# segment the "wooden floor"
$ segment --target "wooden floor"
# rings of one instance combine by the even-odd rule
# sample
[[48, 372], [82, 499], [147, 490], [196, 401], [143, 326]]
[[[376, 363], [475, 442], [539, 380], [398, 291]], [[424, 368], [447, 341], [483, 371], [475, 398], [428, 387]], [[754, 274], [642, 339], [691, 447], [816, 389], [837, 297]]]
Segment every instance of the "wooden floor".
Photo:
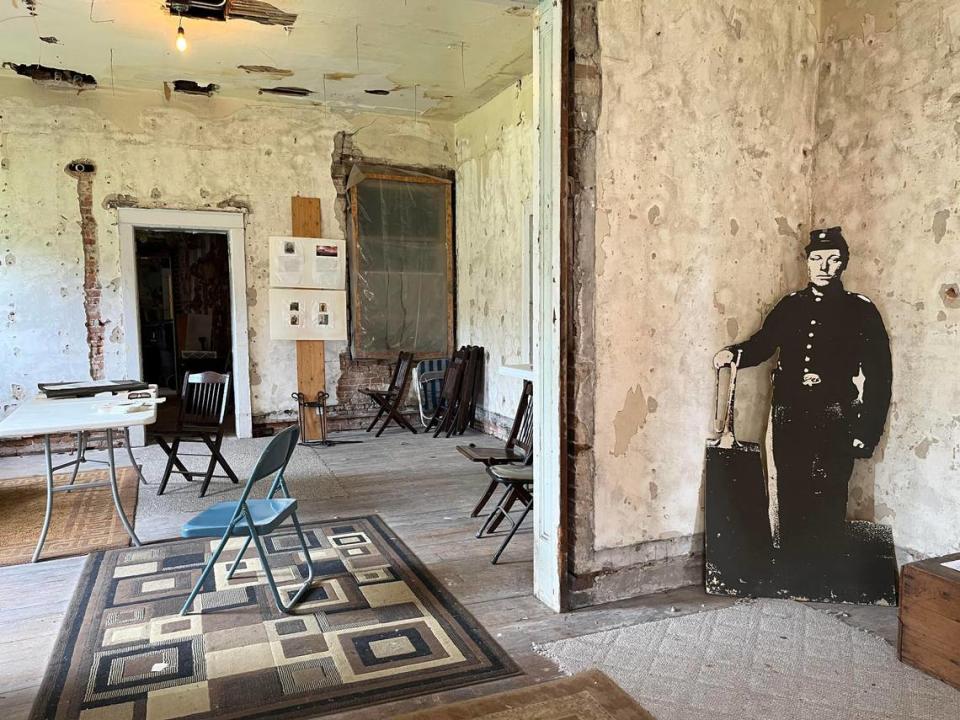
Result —
[[[532, 645], [608, 629], [727, 606], [732, 600], [707, 596], [698, 586], [561, 615], [554, 614], [532, 596], [532, 517], [495, 567], [489, 561], [499, 542], [493, 538], [478, 540], [473, 537], [481, 522], [468, 515], [486, 483], [484, 473], [457, 453], [456, 444], [497, 442], [481, 435], [445, 440], [393, 430], [376, 439], [366, 435], [363, 444], [297, 450], [318, 454], [321, 479], [330, 488], [323, 500], [301, 503], [300, 518], [308, 520], [378, 513], [398, 535], [527, 672], [525, 676], [325, 717], [341, 720], [378, 719], [432, 705], [498, 692], [558, 676], [557, 667], [534, 651]], [[27, 718], [83, 563], [82, 557], [0, 569], [0, 719], [17, 720]], [[890, 637], [895, 630], [895, 609], [842, 607], [840, 619]], [[180, 519], [160, 513], [145, 517], [138, 513], [137, 530], [144, 542], [172, 537], [179, 533]], [[0, 458], [0, 479], [41, 473], [42, 458]]]

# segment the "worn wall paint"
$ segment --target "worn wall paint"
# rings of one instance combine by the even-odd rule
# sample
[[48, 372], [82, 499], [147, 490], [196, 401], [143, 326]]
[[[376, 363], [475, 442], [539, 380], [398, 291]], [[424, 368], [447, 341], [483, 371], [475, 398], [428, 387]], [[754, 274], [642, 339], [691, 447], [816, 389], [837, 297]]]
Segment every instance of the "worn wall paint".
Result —
[[[803, 283], [801, 249], [810, 211], [809, 171], [816, 78], [816, 16], [814, 2], [675, 3], [664, 0], [629, 2], [602, 0], [598, 4], [603, 91], [597, 136], [596, 181], [595, 391], [593, 553], [577, 553], [577, 572], [585, 573], [691, 552], [691, 539], [702, 530], [701, 500], [704, 441], [711, 429], [714, 387], [711, 359], [715, 351], [757, 328], [763, 315], [787, 289]], [[742, 438], [757, 440], [766, 419], [767, 376], [762, 368], [743, 374], [737, 426]], [[657, 546], [655, 553], [637, 548], [641, 542]]]
[[[883, 315], [890, 335], [894, 367], [893, 399], [886, 433], [872, 461], [858, 462], [851, 495], [853, 513], [893, 525], [896, 544], [911, 554], [936, 555], [959, 550], [960, 486], [955, 482], [960, 466], [960, 387], [957, 370], [957, 349], [960, 345], [960, 309], [954, 301], [960, 273], [960, 0], [897, 4], [895, 22], [871, 30], [869, 17], [863, 23], [864, 33], [847, 35], [827, 25], [816, 118], [817, 138], [813, 190], [814, 213], [818, 223], [843, 226], [852, 251], [851, 265], [844, 277], [845, 286], [873, 298]], [[846, 5], [842, 0], [827, 0], [823, 11]]]
[[193, 209], [247, 209], [246, 249], [253, 414], [258, 420], [290, 415], [294, 406], [289, 396], [296, 383], [295, 343], [270, 341], [267, 322], [268, 236], [290, 233], [290, 197], [297, 193], [322, 199], [324, 233], [342, 238], [341, 225], [334, 216], [336, 194], [330, 172], [335, 133], [344, 130], [354, 133], [354, 145], [367, 155], [409, 164], [453, 166], [453, 127], [450, 123], [416, 121], [395, 116], [333, 113], [317, 107], [282, 109], [214, 99], [186, 97], [168, 105], [155, 93], [56, 93], [19, 80], [0, 80], [0, 297], [4, 313], [4, 342], [0, 344], [0, 414], [5, 414], [17, 401], [34, 393], [37, 381], [89, 377], [83, 295], [84, 274], [77, 181], [63, 172], [67, 162], [85, 157], [98, 164], [92, 186], [101, 289], [100, 316], [105, 323], [104, 376], [123, 377], [125, 365], [115, 205]]
[[532, 76], [528, 76], [480, 108], [461, 119], [455, 124], [456, 154], [457, 298], [457, 343], [480, 345], [486, 349], [486, 364], [481, 408], [499, 425], [512, 419], [523, 383], [518, 379], [499, 375], [498, 368], [503, 364], [528, 363], [528, 339], [523, 321], [527, 306], [523, 276], [528, 223], [525, 206], [531, 195], [533, 184]]

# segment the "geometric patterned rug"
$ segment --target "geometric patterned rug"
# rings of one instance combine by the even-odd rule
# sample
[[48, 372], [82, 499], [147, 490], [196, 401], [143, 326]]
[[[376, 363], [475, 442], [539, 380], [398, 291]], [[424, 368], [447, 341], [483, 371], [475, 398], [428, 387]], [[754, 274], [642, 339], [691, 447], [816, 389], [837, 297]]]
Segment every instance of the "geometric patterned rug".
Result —
[[[130, 537], [125, 531], [115, 510], [109, 488], [55, 494], [50, 525], [40, 559], [82, 555], [98, 550], [130, 546]], [[0, 480], [0, 567], [30, 562], [41, 531], [46, 501], [46, 480], [44, 475]], [[118, 489], [122, 505], [129, 519], [134, 517], [138, 498], [138, 478], [132, 467], [117, 468]], [[108, 480], [107, 469], [79, 472], [75, 485]], [[54, 476], [54, 486], [67, 485], [71, 474], [58, 474]]]
[[607, 674], [659, 720], [805, 720], [811, 718], [837, 720], [957, 720], [960, 716], [960, 691], [897, 661], [895, 649], [882, 639], [852, 627], [825, 613], [788, 600], [759, 600], [722, 609], [662, 620], [545, 644], [535, 649], [558, 663], [563, 671], [571, 674], [593, 666]]
[[652, 716], [639, 706], [621, 689], [601, 672], [592, 670], [569, 677], [479, 698], [436, 707], [398, 716], [395, 720], [655, 720]]
[[[295, 718], [312, 717], [520, 674], [516, 665], [377, 516], [303, 524], [317, 579], [290, 616], [278, 611], [254, 549], [250, 547], [231, 582], [225, 577], [243, 538], [232, 538], [196, 600], [192, 614], [182, 617], [178, 613], [218, 539], [187, 539], [95, 554], [89, 557], [33, 710], [32, 719], [163, 720], [170, 718]], [[295, 533], [280, 530], [264, 538], [278, 585], [289, 597], [308, 573]]]

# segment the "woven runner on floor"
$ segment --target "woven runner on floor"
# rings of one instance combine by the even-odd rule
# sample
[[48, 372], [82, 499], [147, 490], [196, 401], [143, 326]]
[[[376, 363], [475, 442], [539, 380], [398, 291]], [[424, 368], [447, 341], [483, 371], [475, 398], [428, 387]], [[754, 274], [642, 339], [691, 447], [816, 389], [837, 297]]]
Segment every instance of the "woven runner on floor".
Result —
[[[40, 559], [81, 555], [100, 550], [129, 547], [130, 539], [117, 516], [109, 487], [55, 494], [49, 530]], [[0, 480], [0, 566], [30, 563], [42, 526], [46, 501], [46, 478], [42, 475]], [[134, 517], [138, 498], [138, 477], [132, 467], [116, 468], [121, 503], [130, 519]], [[79, 472], [75, 485], [108, 480], [108, 469]], [[68, 485], [70, 474], [54, 475], [55, 486]]]

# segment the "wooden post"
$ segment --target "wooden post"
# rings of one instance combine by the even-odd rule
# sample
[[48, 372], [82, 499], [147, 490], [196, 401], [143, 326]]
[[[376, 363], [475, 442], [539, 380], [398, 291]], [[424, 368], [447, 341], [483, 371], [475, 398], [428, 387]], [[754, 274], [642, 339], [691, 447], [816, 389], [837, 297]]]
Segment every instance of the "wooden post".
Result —
[[[297, 340], [297, 389], [311, 401], [315, 400], [318, 392], [325, 391], [325, 343], [321, 340]], [[319, 198], [293, 196], [291, 205], [292, 234], [297, 237], [321, 237], [321, 207]], [[305, 429], [310, 439], [317, 439], [321, 436], [320, 419], [316, 412], [308, 412], [305, 417]]]

